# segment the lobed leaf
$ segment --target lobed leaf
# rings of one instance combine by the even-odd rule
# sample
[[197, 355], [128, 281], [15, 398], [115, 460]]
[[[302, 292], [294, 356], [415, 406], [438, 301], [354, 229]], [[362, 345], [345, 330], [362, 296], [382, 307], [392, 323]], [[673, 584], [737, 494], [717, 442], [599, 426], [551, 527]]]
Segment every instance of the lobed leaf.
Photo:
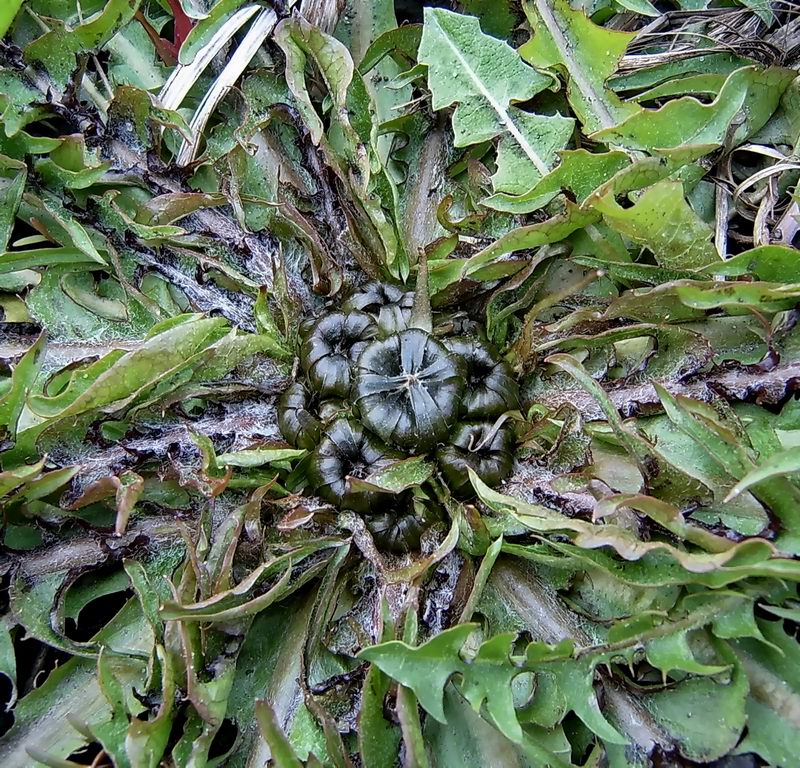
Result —
[[630, 33], [607, 29], [594, 24], [582, 10], [574, 10], [567, 0], [524, 0], [523, 7], [534, 33], [533, 38], [523, 46], [520, 52], [524, 59], [538, 68], [554, 68], [565, 72], [567, 81], [567, 96], [573, 109], [587, 132], [608, 129], [641, 111], [639, 105], [623, 102], [605, 83], [616, 71], [621, 58], [634, 35]]
[[513, 104], [527, 101], [550, 84], [550, 79], [524, 64], [517, 53], [505, 43], [482, 33], [478, 19], [440, 9], [427, 8], [418, 58], [428, 69], [428, 83], [433, 96], [432, 107], [437, 110], [456, 104], [452, 119], [456, 147], [464, 147], [499, 137], [496, 172], [492, 178], [495, 191], [518, 194], [528, 191], [552, 166], [556, 151], [565, 146], [572, 132], [572, 119], [525, 112]]

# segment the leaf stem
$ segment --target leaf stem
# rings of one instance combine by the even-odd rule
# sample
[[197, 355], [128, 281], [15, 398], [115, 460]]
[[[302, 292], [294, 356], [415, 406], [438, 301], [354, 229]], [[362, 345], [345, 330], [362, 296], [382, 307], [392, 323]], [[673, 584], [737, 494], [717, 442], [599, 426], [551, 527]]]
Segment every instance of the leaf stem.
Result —
[[428, 333], [432, 333], [432, 312], [429, 291], [429, 276], [426, 251], [420, 248], [417, 267], [418, 268], [416, 290], [410, 323], [410, 327], [422, 329]]

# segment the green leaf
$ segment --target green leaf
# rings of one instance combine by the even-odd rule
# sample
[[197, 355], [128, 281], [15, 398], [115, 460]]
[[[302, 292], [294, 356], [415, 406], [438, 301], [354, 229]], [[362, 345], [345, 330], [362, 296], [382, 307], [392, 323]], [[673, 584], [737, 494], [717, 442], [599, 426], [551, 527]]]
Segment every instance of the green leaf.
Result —
[[268, 295], [266, 289], [261, 288], [254, 309], [255, 319], [259, 333], [269, 340], [269, 352], [273, 358], [289, 361], [293, 360], [293, 352], [284, 334], [278, 326], [268, 302]]
[[8, 251], [0, 254], [0, 274], [6, 274], [16, 272], [25, 269], [38, 268], [61, 264], [84, 269], [97, 269], [99, 263], [94, 259], [89, 259], [81, 249], [68, 247], [55, 247], [51, 248], [40, 248], [29, 250]]
[[726, 74], [700, 74], [677, 78], [667, 81], [636, 95], [634, 100], [638, 102], [653, 101], [670, 96], [681, 96], [689, 94], [707, 94], [716, 98], [727, 79]]
[[605, 221], [617, 231], [628, 237], [634, 242], [650, 250], [659, 265], [671, 269], [698, 270], [721, 260], [711, 241], [713, 230], [699, 218], [685, 200], [683, 186], [680, 182], [663, 181], [646, 189], [631, 207], [625, 208], [618, 204], [611, 192], [592, 201], [593, 206], [602, 213]]
[[690, 307], [706, 310], [724, 307], [731, 314], [750, 314], [750, 307], [772, 313], [794, 306], [800, 293], [800, 284], [791, 284], [752, 282], [707, 282], [683, 280], [675, 282], [672, 286], [682, 303]]
[[161, 666], [161, 704], [156, 714], [152, 719], [146, 720], [131, 718], [128, 727], [125, 742], [126, 752], [133, 768], [158, 768], [167, 746], [174, 719], [175, 689], [174, 673], [170, 657], [161, 646], [156, 646], [158, 660]]
[[689, 646], [688, 629], [646, 642], [646, 653], [648, 661], [665, 675], [674, 670], [681, 670], [693, 675], [714, 675], [724, 671], [727, 667], [723, 665], [708, 665], [697, 661]]
[[514, 103], [527, 101], [550, 84], [550, 80], [524, 64], [517, 53], [505, 43], [482, 33], [478, 19], [439, 9], [426, 8], [424, 29], [419, 50], [419, 62], [428, 65], [428, 84], [433, 96], [432, 105], [435, 111], [457, 104], [452, 118], [456, 147], [463, 147], [500, 137], [497, 158], [497, 170], [493, 177], [495, 191], [516, 194], [525, 192], [550, 170], [556, 158], [556, 150], [564, 148], [572, 132], [572, 120], [558, 116], [547, 116], [521, 111]]
[[100, 688], [109, 705], [111, 712], [110, 720], [90, 725], [93, 734], [103, 746], [104, 750], [113, 758], [114, 764], [124, 768], [131, 768], [131, 763], [128, 757], [125, 742], [128, 726], [128, 714], [123, 687], [113, 670], [106, 655], [101, 648], [97, 663]]
[[[684, 171], [683, 175], [691, 174], [693, 168], [688, 166], [717, 148], [713, 145], [693, 144], [684, 147], [655, 151], [655, 157], [636, 157], [630, 164], [618, 171], [600, 186], [592, 196], [592, 200], [610, 193], [619, 196], [626, 193], [646, 188], [672, 176], [677, 176], [679, 171]], [[687, 182], [694, 178], [690, 175]]]
[[631, 496], [624, 494], [617, 494], [605, 498], [597, 504], [595, 515], [598, 519], [613, 516], [624, 506], [634, 510], [648, 517], [676, 536], [700, 547], [709, 552], [725, 552], [734, 546], [727, 538], [713, 533], [700, 526], [687, 521], [678, 508], [652, 497], [643, 495]]
[[735, 148], [763, 126], [775, 110], [783, 93], [796, 76], [792, 70], [773, 67], [763, 70], [756, 67], [744, 67], [731, 73], [716, 99], [707, 105], [689, 96], [671, 101], [658, 110], [642, 110], [615, 127], [605, 126], [594, 135], [595, 140], [623, 146], [630, 149], [654, 150], [691, 144], [716, 144]]
[[371, 665], [366, 675], [362, 691], [362, 704], [358, 724], [359, 749], [365, 768], [382, 768], [393, 764], [397, 754], [401, 738], [399, 728], [387, 721], [384, 715], [384, 700], [390, 689], [391, 679], [376, 666]]
[[0, 399], [0, 426], [6, 434], [12, 437], [16, 435], [17, 424], [25, 404], [28, 395], [40, 371], [44, 360], [45, 336], [40, 336], [14, 367], [12, 374], [10, 387]]
[[463, 12], [479, 18], [482, 29], [488, 34], [500, 39], [511, 40], [516, 29], [522, 21], [522, 14], [518, 4], [512, 0], [462, 0], [460, 6]]
[[387, 56], [391, 56], [402, 65], [407, 65], [416, 61], [418, 49], [422, 35], [422, 25], [414, 24], [408, 24], [385, 31], [372, 42], [364, 54], [358, 68], [361, 74], [365, 75], [378, 65]]
[[[27, 167], [24, 163], [0, 154], [0, 253], [6, 250], [22, 197], [27, 177]], [[0, 28], [3, 22], [0, 18]]]
[[123, 82], [144, 90], [156, 90], [162, 87], [167, 76], [166, 68], [156, 61], [155, 47], [141, 24], [129, 24], [118, 32], [109, 42], [105, 48], [109, 54], [109, 76], [115, 82]]
[[[191, 129], [183, 117], [177, 112], [171, 109], [166, 109], [157, 98], [147, 91], [133, 86], [125, 85], [116, 87], [113, 99], [108, 109], [109, 117], [109, 128], [116, 131], [130, 133], [138, 139], [135, 152], [139, 153], [149, 148], [152, 142], [152, 126], [174, 129], [184, 137], [191, 136]], [[112, 190], [112, 194], [116, 194], [118, 190]]]
[[[97, 675], [97, 662], [93, 659], [74, 657], [56, 668], [41, 685], [19, 700], [15, 710], [14, 726], [4, 737], [0, 750], [0, 757], [5, 765], [29, 766], [31, 761], [27, 750], [36, 747], [48, 753], [66, 756], [86, 743], [86, 737], [68, 725], [67, 717], [76, 712], [76, 702], [80, 702], [78, 722], [90, 723], [106, 721], [110, 714], [110, 706], [101, 691]], [[130, 600], [94, 639], [109, 648], [123, 647], [130, 652], [147, 653], [152, 637], [135, 600]], [[145, 659], [132, 657], [108, 662], [124, 673], [128, 691], [141, 688], [145, 684], [146, 670]]]
[[561, 163], [525, 194], [517, 196], [498, 194], [483, 200], [482, 204], [495, 209], [512, 213], [527, 213], [538, 209], [550, 202], [561, 190], [569, 190], [584, 210], [588, 210], [596, 200], [606, 196], [619, 195], [647, 187], [675, 174], [681, 169], [715, 149], [713, 145], [693, 145], [660, 153], [658, 157], [640, 157], [633, 159], [624, 152], [591, 153], [582, 149], [561, 152]]
[[0, 38], [4, 37], [9, 29], [16, 15], [20, 10], [24, 0], [8, 0], [0, 10]]
[[713, 265], [705, 271], [718, 275], [735, 277], [749, 275], [760, 281], [780, 283], [800, 283], [800, 261], [797, 257], [797, 249], [791, 247], [778, 245], [765, 245], [742, 252], [720, 264]]
[[561, 662], [547, 665], [546, 670], [553, 675], [560, 690], [566, 700], [568, 707], [599, 737], [612, 744], [626, 744], [627, 740], [619, 731], [610, 724], [600, 709], [594, 687], [594, 661], [587, 659]]
[[127, 306], [125, 302], [119, 299], [103, 297], [96, 292], [93, 278], [86, 273], [74, 273], [70, 272], [62, 276], [60, 280], [60, 287], [64, 294], [75, 304], [100, 318], [114, 322], [127, 322], [129, 318]]
[[623, 152], [593, 153], [583, 149], [560, 151], [560, 162], [557, 167], [541, 178], [532, 188], [521, 195], [514, 196], [503, 193], [492, 195], [481, 203], [496, 210], [520, 214], [533, 212], [543, 207], [565, 188], [574, 194], [577, 202], [581, 204], [602, 184], [631, 162], [629, 156]]
[[[385, 84], [396, 77], [409, 64], [415, 61], [422, 28], [417, 25], [405, 25], [398, 28], [393, 0], [373, 0], [367, 3], [353, 3], [341, 19], [335, 34], [349, 49], [354, 62], [359, 63], [355, 90], [350, 94], [353, 104], [361, 77], [375, 112], [360, 117], [370, 134], [376, 126], [394, 119], [412, 96], [411, 88], [388, 88]], [[383, 167], [394, 165], [391, 157], [393, 138], [387, 135], [377, 137], [373, 145]], [[387, 52], [392, 58], [386, 58]]]
[[[570, 763], [568, 742], [560, 728], [555, 728], [553, 732], [535, 729], [531, 726], [526, 726], [521, 744], [512, 742], [473, 710], [453, 685], [445, 688], [444, 709], [447, 722], [442, 724], [432, 718], [427, 718], [423, 731], [425, 742], [435, 761], [436, 768], [461, 768], [465, 766], [502, 765], [532, 765], [550, 768], [566, 768]], [[558, 749], [558, 757], [551, 749]]]
[[[257, 700], [262, 696], [268, 702], [297, 752], [304, 758], [310, 741], [318, 755], [325, 754], [315, 746], [321, 741], [314, 723], [301, 722], [305, 716], [304, 706], [296, 706], [302, 696], [298, 682], [301, 660], [298, 650], [304, 646], [309, 630], [309, 623], [316, 594], [313, 589], [282, 603], [276, 604], [256, 615], [248, 626], [247, 633], [237, 658], [236, 671], [228, 700], [228, 711], [236, 713], [236, 720], [239, 731], [239, 747], [228, 759], [226, 765], [235, 768], [266, 762], [273, 747], [268, 746], [260, 735], [256, 707]], [[303, 737], [297, 732], [304, 728]], [[273, 760], [278, 756], [273, 751]]]
[[585, 369], [574, 357], [564, 354], [551, 355], [547, 361], [566, 371], [588, 392], [596, 399], [617, 438], [636, 463], [649, 490], [663, 495], [665, 499], [679, 506], [695, 503], [699, 500], [708, 500], [711, 494], [708, 488], [704, 484], [658, 453], [653, 445], [635, 431], [624, 425], [614, 406], [601, 386], [587, 373]]
[[445, 686], [452, 676], [461, 670], [465, 665], [459, 654], [467, 639], [477, 628], [478, 624], [461, 624], [437, 635], [417, 648], [400, 641], [391, 641], [364, 649], [359, 652], [359, 657], [371, 662], [391, 677], [414, 691], [424, 709], [438, 721], [444, 723], [443, 694]]
[[[794, 580], [800, 578], [800, 568], [790, 559], [774, 557], [775, 549], [763, 539], [751, 539], [722, 552], [712, 553], [688, 552], [665, 541], [643, 541], [630, 531], [612, 524], [597, 525], [568, 517], [545, 507], [493, 491], [472, 473], [472, 480], [479, 497], [487, 506], [507, 521], [503, 525], [513, 522], [521, 525], [538, 534], [551, 534], [561, 532], [573, 532], [575, 546], [563, 544], [555, 540], [548, 542], [554, 548], [596, 562], [623, 579], [632, 578], [635, 584], [652, 584], [648, 579], [655, 578], [657, 584], [671, 583], [676, 577], [680, 583], [698, 583], [722, 586], [742, 578], [758, 574], [790, 577]], [[641, 560], [640, 566], [626, 565], [603, 553], [577, 552], [578, 547], [588, 550], [608, 547], [629, 563]], [[520, 555], [513, 545], [505, 544], [503, 549]]]
[[55, 28], [40, 37], [25, 48], [25, 59], [41, 63], [50, 73], [54, 80], [61, 88], [65, 87], [76, 64], [76, 56], [79, 52], [97, 50], [110, 40], [118, 30], [132, 19], [139, 7], [141, 0], [109, 0], [103, 9], [74, 29], [69, 28], [61, 22], [56, 22]]
[[15, 704], [17, 696], [17, 665], [12, 636], [13, 622], [11, 617], [4, 617], [0, 625], [0, 673], [10, 680], [11, 688], [7, 709], [11, 708]]
[[726, 502], [731, 500], [746, 490], [761, 482], [772, 478], [796, 475], [800, 472], [800, 452], [794, 447], [768, 457], [759, 465], [746, 474], [731, 490], [725, 500]]
[[362, 480], [351, 476], [349, 481], [352, 487], [387, 493], [396, 494], [413, 487], [418, 487], [430, 479], [434, 471], [434, 465], [423, 457], [410, 457], [393, 463], [377, 471], [370, 474]]
[[118, 409], [129, 403], [140, 393], [152, 387], [164, 377], [175, 372], [188, 362], [200, 350], [219, 338], [226, 328], [226, 322], [220, 318], [201, 318], [192, 315], [186, 321], [155, 335], [138, 349], [127, 353], [117, 359], [82, 391], [69, 402], [68, 390], [53, 398], [37, 397], [30, 405], [38, 415], [53, 419], [61, 419], [108, 406]]
[[[41, 105], [34, 108], [33, 104], [40, 99], [41, 95], [31, 84], [18, 75], [9, 71], [0, 71], [0, 115], [3, 125], [3, 134], [7, 137], [14, 137], [27, 125], [40, 119], [50, 111]], [[50, 144], [44, 151], [52, 150], [54, 140], [50, 139], [46, 144]], [[9, 148], [5, 142], [3, 152], [9, 153]], [[22, 159], [22, 155], [17, 159]]]
[[618, 92], [633, 91], [652, 88], [662, 83], [689, 76], [707, 74], [721, 74], [727, 76], [736, 70], [752, 64], [752, 60], [724, 51], [705, 52], [697, 51], [695, 55], [684, 58], [670, 57], [651, 66], [640, 66], [612, 78], [609, 85]]
[[800, 648], [795, 638], [786, 633], [781, 622], [761, 621], [759, 626], [769, 645], [747, 639], [737, 641], [732, 645], [745, 670], [750, 684], [750, 693], [746, 705], [748, 728], [747, 733], [735, 751], [743, 754], [755, 752], [771, 765], [791, 765], [795, 760], [800, 748], [800, 678], [797, 673], [800, 668]]
[[414, 768], [431, 768], [426, 745], [423, 738], [417, 698], [412, 690], [402, 685], [398, 685], [396, 696], [396, 704], [397, 716], [401, 726], [405, 751], [408, 756], [408, 765]]
[[280, 448], [265, 448], [248, 449], [219, 455], [217, 461], [218, 466], [255, 467], [301, 458], [308, 452], [302, 449]]
[[286, 81], [297, 102], [298, 108], [309, 130], [314, 144], [319, 144], [324, 134], [324, 126], [312, 102], [307, 88], [305, 72], [308, 58], [312, 59], [319, 69], [337, 112], [346, 114], [346, 102], [348, 88], [353, 78], [354, 66], [348, 50], [341, 42], [312, 26], [300, 15], [282, 21], [275, 29], [274, 38], [287, 57]]
[[467, 662], [460, 655], [460, 650], [478, 625], [472, 624], [461, 624], [438, 634], [419, 647], [414, 647], [400, 641], [392, 641], [361, 650], [359, 657], [369, 660], [391, 677], [412, 690], [425, 710], [440, 723], [446, 722], [443, 704], [444, 689], [448, 681], [456, 674], [460, 675], [460, 689], [475, 711], [479, 711], [485, 701], [488, 713], [500, 731], [512, 741], [519, 742], [522, 738], [522, 731], [514, 711], [510, 681], [521, 671], [510, 663], [509, 656], [515, 634], [498, 635], [482, 643], [474, 657]]
[[516, 635], [512, 633], [496, 635], [482, 643], [475, 657], [470, 660], [470, 665], [467, 675], [462, 671], [461, 691], [475, 711], [479, 711], [485, 700], [488, 715], [503, 734], [512, 741], [519, 742], [522, 738], [522, 730], [516, 717], [511, 689], [511, 681], [518, 671], [513, 667], [509, 668], [508, 661]]
[[[663, 387], [655, 383], [655, 387], [667, 415], [674, 424], [707, 452], [731, 478], [739, 481], [753, 470], [754, 463], [741, 436], [736, 434], [729, 424], [722, 423], [714, 412], [705, 405], [684, 397], [676, 397]], [[755, 479], [752, 488], [753, 495], [767, 505], [780, 520], [783, 528], [778, 540], [781, 547], [796, 552], [800, 546], [800, 522], [796, 514], [797, 505], [800, 501], [800, 490], [784, 477], [775, 476], [767, 479]]]
[[739, 739], [746, 723], [745, 704], [748, 691], [748, 681], [740, 663], [731, 651], [721, 653], [723, 659], [734, 665], [730, 682], [724, 684], [707, 678], [687, 678], [671, 688], [645, 696], [642, 701], [655, 719], [676, 741], [680, 752], [684, 757], [701, 762], [710, 762], [724, 755], [735, 746]]
[[621, 6], [633, 12], [647, 16], [660, 16], [660, 11], [648, 0], [618, 0]]
[[99, 161], [96, 153], [87, 149], [84, 136], [80, 134], [62, 138], [59, 146], [49, 153], [48, 157], [35, 160], [34, 167], [50, 187], [56, 189], [63, 187], [77, 190], [89, 188], [101, 180], [109, 169], [109, 163]]
[[302, 764], [296, 755], [290, 743], [284, 734], [276, 719], [275, 713], [271, 706], [264, 700], [257, 700], [255, 710], [260, 732], [262, 736], [269, 746], [271, 751], [271, 758], [277, 768], [302, 768]]
[[567, 80], [567, 96], [573, 109], [588, 133], [612, 127], [642, 110], [638, 105], [624, 102], [606, 86], [606, 81], [615, 73], [620, 61], [635, 33], [622, 32], [596, 26], [582, 10], [574, 10], [568, 0], [525, 0], [523, 7], [534, 32], [533, 38], [519, 50], [526, 61], [539, 68], [553, 68], [565, 72]]
[[[276, 27], [275, 38], [286, 55], [286, 81], [297, 102], [297, 107], [309, 130], [313, 143], [320, 145], [327, 161], [346, 187], [353, 205], [351, 221], [369, 248], [369, 254], [363, 254], [361, 262], [367, 271], [396, 266], [398, 258], [402, 257], [402, 248], [397, 239], [394, 223], [387, 216], [387, 209], [393, 207], [395, 191], [392, 182], [374, 155], [379, 150], [375, 144], [370, 115], [374, 107], [363, 79], [355, 72], [352, 58], [348, 50], [341, 42], [309, 24], [301, 15], [285, 19]], [[333, 107], [330, 113], [331, 125], [326, 134], [322, 121], [312, 101], [306, 79], [306, 68], [312, 62], [321, 76]], [[359, 251], [364, 245], [353, 242], [354, 247]]]
[[595, 222], [601, 217], [594, 211], [585, 211], [569, 201], [564, 213], [538, 223], [516, 228], [499, 238], [466, 261], [462, 269], [462, 277], [474, 277], [476, 273], [500, 260], [502, 256], [521, 250], [556, 242], [565, 238], [573, 232]]
[[328, 550], [342, 546], [342, 542], [337, 539], [319, 539], [280, 555], [257, 567], [237, 584], [229, 589], [222, 590], [207, 599], [187, 604], [180, 603], [175, 600], [168, 600], [160, 607], [160, 615], [163, 620], [216, 621], [227, 621], [255, 614], [294, 592], [316, 576], [327, 564], [327, 556], [319, 557], [294, 578], [293, 567], [318, 552], [329, 554]]
[[24, 194], [19, 213], [20, 217], [29, 221], [36, 221], [45, 228], [50, 238], [67, 248], [74, 248], [80, 251], [86, 258], [99, 264], [105, 266], [107, 262], [100, 254], [88, 231], [69, 212], [65, 210], [62, 204], [53, 194], [43, 194], [41, 198], [29, 192]]
[[21, 465], [14, 465], [14, 469], [9, 469], [0, 473], [0, 497], [6, 496], [19, 487], [24, 485], [38, 477], [44, 465], [44, 459], [33, 464]]

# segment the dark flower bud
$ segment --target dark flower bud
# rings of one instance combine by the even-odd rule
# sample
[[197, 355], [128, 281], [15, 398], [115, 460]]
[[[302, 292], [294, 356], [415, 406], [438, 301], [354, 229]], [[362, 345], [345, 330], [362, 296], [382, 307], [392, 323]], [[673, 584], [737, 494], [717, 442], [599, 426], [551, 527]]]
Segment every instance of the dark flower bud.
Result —
[[300, 319], [298, 327], [298, 334], [301, 340], [305, 340], [314, 328], [318, 321], [318, 319], [313, 316], [308, 316]]
[[319, 442], [321, 430], [320, 420], [312, 411], [310, 406], [311, 396], [302, 384], [295, 382], [285, 390], [278, 402], [278, 423], [282, 436], [293, 446], [310, 450]]
[[345, 398], [349, 396], [351, 385], [351, 367], [368, 340], [376, 337], [377, 329], [371, 317], [364, 313], [355, 311], [348, 313], [336, 312], [323, 316], [306, 336], [301, 348], [301, 361], [311, 387], [323, 397], [334, 397]]
[[439, 450], [437, 456], [442, 474], [451, 490], [455, 495], [465, 498], [474, 495], [467, 468], [471, 468], [486, 485], [495, 486], [511, 473], [513, 461], [513, 436], [510, 428], [502, 426], [496, 429], [493, 422], [481, 422], [479, 423], [464, 423], [458, 426], [452, 435], [451, 444]]
[[419, 329], [409, 329], [386, 339], [370, 343], [358, 359], [354, 384], [354, 396], [364, 425], [387, 442], [412, 451], [429, 451], [446, 438], [458, 412], [464, 384], [463, 375], [458, 363], [443, 345], [426, 332]]
[[364, 514], [370, 510], [382, 494], [376, 492], [351, 489], [347, 481], [350, 476], [361, 479], [399, 459], [401, 455], [389, 449], [352, 419], [339, 418], [325, 428], [320, 442], [312, 454], [308, 474], [308, 478], [315, 491], [325, 500], [343, 509], [348, 509]]
[[377, 281], [369, 281], [357, 289], [346, 301], [342, 306], [345, 311], [359, 310], [370, 313], [384, 305], [400, 302], [406, 293], [401, 287], [388, 283], [381, 283]]
[[371, 281], [364, 285], [345, 302], [344, 309], [349, 311], [356, 310], [366, 312], [372, 316], [377, 324], [380, 336], [384, 337], [406, 329], [410, 320], [413, 306], [414, 296], [413, 292], [403, 290], [395, 285]]
[[422, 534], [437, 518], [424, 503], [413, 501], [411, 494], [404, 494], [398, 497], [386, 495], [378, 500], [370, 515], [365, 518], [366, 525], [372, 535], [378, 549], [396, 553], [403, 553], [419, 549]]
[[278, 402], [278, 424], [282, 435], [292, 446], [311, 450], [318, 444], [321, 438], [323, 426], [337, 417], [344, 415], [349, 409], [349, 403], [338, 399], [328, 399], [321, 402], [300, 383], [296, 381], [284, 391]]
[[464, 337], [456, 337], [444, 342], [448, 349], [464, 363], [466, 383], [461, 413], [468, 419], [490, 419], [519, 406], [519, 389], [510, 365], [500, 358], [488, 342], [484, 342]]

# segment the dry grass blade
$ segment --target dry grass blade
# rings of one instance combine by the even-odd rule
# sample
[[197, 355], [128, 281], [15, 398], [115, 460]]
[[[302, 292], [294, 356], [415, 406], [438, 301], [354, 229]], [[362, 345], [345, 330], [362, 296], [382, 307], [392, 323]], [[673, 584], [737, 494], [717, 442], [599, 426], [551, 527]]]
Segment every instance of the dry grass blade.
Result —
[[795, 201], [790, 206], [778, 222], [774, 230], [775, 241], [780, 244], [790, 245], [800, 229], [800, 205]]
[[273, 10], [264, 10], [254, 21], [247, 34], [231, 57], [228, 63], [203, 99], [190, 124], [192, 139], [184, 141], [179, 151], [176, 161], [178, 165], [186, 165], [194, 159], [207, 121], [217, 106], [241, 75], [277, 22], [277, 16]]
[[323, 31], [330, 34], [334, 31], [340, 15], [344, 9], [346, 4], [345, 0], [304, 0], [301, 6], [301, 14], [312, 24], [318, 27]]
[[211, 61], [245, 23], [257, 13], [259, 7], [255, 5], [250, 5], [234, 13], [229, 20], [219, 28], [206, 45], [200, 49], [191, 64], [177, 66], [159, 93], [159, 100], [166, 109], [177, 109], [182, 103], [188, 93]]
[[779, 162], [772, 166], [761, 170], [753, 174], [738, 185], [734, 191], [734, 200], [738, 199], [745, 191], [762, 181], [770, 179], [770, 178], [787, 171], [800, 169], [800, 163], [796, 162]]

